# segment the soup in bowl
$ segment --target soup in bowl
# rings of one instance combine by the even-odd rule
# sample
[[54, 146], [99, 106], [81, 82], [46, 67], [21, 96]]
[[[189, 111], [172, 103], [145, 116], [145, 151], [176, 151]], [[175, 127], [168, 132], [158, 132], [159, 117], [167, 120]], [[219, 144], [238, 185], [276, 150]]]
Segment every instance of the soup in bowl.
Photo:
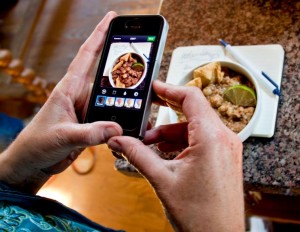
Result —
[[[252, 133], [260, 113], [261, 101], [261, 96], [259, 87], [257, 82], [251, 73], [245, 68], [239, 64], [231, 61], [215, 61], [211, 62], [206, 62], [190, 71], [181, 81], [180, 85], [195, 86], [200, 89], [214, 110], [225, 125], [239, 136], [242, 141], [246, 140]], [[181, 122], [185, 121], [185, 117], [182, 113], [176, 112], [177, 121]], [[174, 121], [174, 115], [172, 121]]]

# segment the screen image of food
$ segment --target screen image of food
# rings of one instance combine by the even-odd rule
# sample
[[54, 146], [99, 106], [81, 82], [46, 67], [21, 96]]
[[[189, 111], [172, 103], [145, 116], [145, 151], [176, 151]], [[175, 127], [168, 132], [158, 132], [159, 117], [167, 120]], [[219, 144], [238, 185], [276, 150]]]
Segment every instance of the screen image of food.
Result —
[[156, 36], [113, 35], [110, 39], [110, 44], [106, 60], [104, 64], [104, 68], [102, 73], [98, 73], [97, 94], [95, 105], [97, 108], [102, 107], [119, 109], [136, 110], [136, 111], [141, 109], [144, 102], [143, 97], [146, 96], [145, 91], [147, 81], [149, 76], [148, 71], [149, 64], [151, 63], [153, 47], [156, 40]]
[[137, 84], [137, 83], [141, 78], [145, 70], [145, 63], [144, 61], [138, 54], [134, 53], [127, 53], [122, 55], [116, 60], [116, 62], [112, 68], [111, 73], [114, 85], [118, 88], [123, 88], [130, 87]]
[[[249, 122], [254, 113], [256, 105], [256, 92], [253, 84], [247, 77], [240, 73], [236, 72], [229, 68], [220, 66], [222, 65], [218, 62], [213, 62], [193, 70], [193, 79], [186, 83], [187, 86], [194, 86], [199, 87], [212, 107], [226, 126], [236, 133], [242, 131]], [[178, 117], [178, 121], [182, 122], [186, 120], [182, 113], [177, 112]]]
[[113, 36], [103, 74], [101, 80], [100, 86], [103, 87], [124, 88], [131, 89], [136, 89], [140, 90], [144, 89], [144, 82], [147, 77], [148, 62], [150, 63], [153, 40], [154, 36]]

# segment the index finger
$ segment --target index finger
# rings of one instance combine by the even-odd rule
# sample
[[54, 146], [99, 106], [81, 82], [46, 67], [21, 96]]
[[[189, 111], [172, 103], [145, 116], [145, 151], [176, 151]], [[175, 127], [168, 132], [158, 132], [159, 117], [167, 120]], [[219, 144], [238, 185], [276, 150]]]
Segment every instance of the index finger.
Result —
[[168, 106], [177, 111], [183, 111], [188, 121], [191, 121], [194, 117], [198, 118], [207, 119], [211, 118], [214, 113], [210, 105], [202, 93], [197, 87], [183, 86], [177, 86], [169, 84], [164, 83], [159, 81], [154, 81], [153, 86], [154, 91], [159, 98], [165, 102]]
[[88, 78], [90, 77], [90, 75], [94, 68], [98, 57], [103, 47], [103, 46], [110, 21], [118, 15], [112, 11], [106, 14], [106, 15], [96, 27], [92, 33], [80, 48], [76, 56], [70, 65], [68, 71], [71, 75]]

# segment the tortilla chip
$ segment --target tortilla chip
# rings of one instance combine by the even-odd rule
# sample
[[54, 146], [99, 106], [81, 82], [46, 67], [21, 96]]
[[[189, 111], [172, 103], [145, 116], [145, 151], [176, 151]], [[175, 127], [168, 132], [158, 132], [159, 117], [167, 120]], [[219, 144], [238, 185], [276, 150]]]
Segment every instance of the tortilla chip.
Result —
[[186, 84], [184, 85], [189, 86], [195, 86], [200, 88], [201, 90], [202, 88], [202, 82], [200, 78], [196, 78], [190, 81]]
[[118, 69], [123, 65], [124, 61], [122, 60], [114, 66], [112, 70], [112, 72]]
[[215, 83], [217, 81], [219, 82], [223, 77], [221, 70], [221, 66], [220, 62], [213, 62], [198, 68], [193, 71], [193, 78], [200, 78], [202, 82], [202, 87], [205, 87], [211, 83]]
[[126, 63], [129, 59], [130, 57], [131, 59], [131, 53], [128, 53], [124, 55], [120, 58], [120, 61], [126, 61]]

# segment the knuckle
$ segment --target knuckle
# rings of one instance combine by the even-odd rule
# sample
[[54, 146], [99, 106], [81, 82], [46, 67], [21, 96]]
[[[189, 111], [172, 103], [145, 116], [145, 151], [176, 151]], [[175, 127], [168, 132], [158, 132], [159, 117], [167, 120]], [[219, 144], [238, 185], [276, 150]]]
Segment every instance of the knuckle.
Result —
[[75, 145], [79, 145], [86, 146], [95, 145], [96, 143], [96, 141], [99, 136], [92, 132], [93, 130], [88, 126], [86, 127], [80, 128], [80, 130], [77, 130], [76, 135], [77, 136], [73, 136], [73, 141], [71, 142]]
[[68, 132], [65, 127], [64, 127], [59, 126], [54, 128], [54, 141], [53, 141], [56, 146], [61, 147], [62, 147], [66, 146], [69, 142], [68, 137], [66, 136]]
[[135, 146], [129, 146], [128, 149], [127, 153], [129, 154], [128, 160], [131, 164], [135, 166], [135, 161], [138, 154], [137, 147]]

